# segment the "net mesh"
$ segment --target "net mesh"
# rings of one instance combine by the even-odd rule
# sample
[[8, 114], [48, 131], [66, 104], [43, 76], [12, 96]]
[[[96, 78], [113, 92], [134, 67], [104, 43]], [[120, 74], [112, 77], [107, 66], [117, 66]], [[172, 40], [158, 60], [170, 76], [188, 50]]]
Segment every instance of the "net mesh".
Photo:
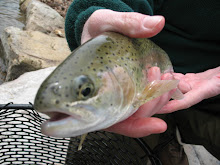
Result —
[[78, 151], [78, 146], [80, 141], [80, 137], [68, 138], [56, 138], [43, 135], [40, 130], [41, 123], [47, 119], [43, 116], [38, 114], [33, 108], [32, 104], [27, 104], [17, 105], [9, 103], [5, 105], [0, 104], [0, 164], [4, 165], [13, 164], [50, 164], [59, 165], [63, 164], [72, 165], [104, 165], [108, 164], [113, 165], [143, 165], [160, 164], [160, 162], [152, 153], [149, 147], [140, 139], [135, 139], [112, 133], [102, 131], [89, 133], [83, 145], [82, 150]]
[[42, 134], [40, 130], [40, 126], [43, 121], [47, 119], [41, 116], [32, 109], [27, 109], [31, 107], [29, 106], [25, 109], [20, 109], [21, 107], [12, 106], [11, 108], [17, 108], [15, 109], [7, 109], [11, 106], [9, 104], [0, 109], [0, 164], [4, 165], [11, 164], [64, 164], [69, 141], [69, 139], [48, 137]]

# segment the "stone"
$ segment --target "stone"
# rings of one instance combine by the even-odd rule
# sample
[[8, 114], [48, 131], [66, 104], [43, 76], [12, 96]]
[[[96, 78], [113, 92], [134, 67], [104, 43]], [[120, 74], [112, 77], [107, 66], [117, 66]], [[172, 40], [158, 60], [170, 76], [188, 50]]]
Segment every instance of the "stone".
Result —
[[4, 30], [2, 35], [0, 45], [2, 45], [3, 50], [0, 56], [5, 66], [7, 75], [6, 74], [5, 81], [14, 80], [25, 72], [32, 71], [48, 67], [55, 66], [59, 65], [70, 53], [68, 45], [64, 38], [50, 36], [38, 31], [24, 31], [18, 28], [14, 27], [9, 27]]
[[26, 30], [29, 30], [40, 31], [44, 33], [50, 33], [56, 29], [64, 29], [64, 19], [57, 11], [53, 9], [49, 6], [43, 3], [36, 0], [32, 0], [27, 7], [26, 18]]
[[15, 104], [28, 104], [29, 102], [34, 103], [34, 99], [39, 88], [41, 84], [47, 77], [55, 68], [56, 67], [48, 67], [50, 68], [41, 69], [36, 71], [28, 72], [22, 75], [17, 79], [13, 81], [7, 82], [4, 83], [0, 85], [0, 104], [6, 104], [10, 102], [12, 102]]
[[26, 13], [27, 8], [29, 4], [32, 0], [20, 0], [19, 2], [20, 8], [20, 10], [24, 13]]

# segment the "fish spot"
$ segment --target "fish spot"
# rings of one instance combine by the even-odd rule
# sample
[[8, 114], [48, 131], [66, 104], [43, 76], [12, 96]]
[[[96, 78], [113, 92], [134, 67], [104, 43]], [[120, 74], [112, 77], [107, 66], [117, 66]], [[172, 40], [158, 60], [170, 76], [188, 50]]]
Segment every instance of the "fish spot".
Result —
[[64, 96], [67, 98], [70, 96], [67, 94]]
[[93, 62], [89, 63], [92, 65], [93, 65]]
[[103, 61], [100, 61], [101, 64], [103, 64]]
[[93, 71], [96, 71], [95, 67], [94, 69], [93, 67]]
[[69, 107], [69, 104], [66, 104], [66, 107]]
[[62, 78], [65, 80], [68, 78], [66, 77]]
[[58, 100], [56, 100], [55, 103], [58, 104], [61, 102]]
[[100, 68], [100, 72], [103, 72], [102, 68], [101, 70]]
[[103, 57], [100, 57], [100, 59], [103, 59]]
[[110, 63], [113, 61], [109, 60], [109, 64]]
[[89, 69], [90, 69], [90, 66], [86, 67]]

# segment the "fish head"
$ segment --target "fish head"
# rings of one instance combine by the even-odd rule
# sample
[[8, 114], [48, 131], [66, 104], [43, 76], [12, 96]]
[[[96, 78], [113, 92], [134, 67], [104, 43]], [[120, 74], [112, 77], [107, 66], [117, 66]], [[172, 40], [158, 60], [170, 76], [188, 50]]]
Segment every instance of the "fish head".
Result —
[[[120, 109], [123, 97], [122, 96], [123, 94], [119, 83], [111, 70], [107, 69], [104, 71], [100, 72], [96, 66], [96, 71], [87, 67], [88, 61], [85, 60], [89, 52], [82, 52], [78, 50], [61, 64], [54, 71], [42, 84], [35, 98], [34, 107], [36, 110], [49, 116], [51, 118], [43, 123], [41, 127], [44, 134], [56, 137], [72, 137], [84, 134], [85, 133], [106, 128], [112, 125], [116, 120], [119, 113], [117, 110]], [[77, 65], [73, 63], [77, 61]]]

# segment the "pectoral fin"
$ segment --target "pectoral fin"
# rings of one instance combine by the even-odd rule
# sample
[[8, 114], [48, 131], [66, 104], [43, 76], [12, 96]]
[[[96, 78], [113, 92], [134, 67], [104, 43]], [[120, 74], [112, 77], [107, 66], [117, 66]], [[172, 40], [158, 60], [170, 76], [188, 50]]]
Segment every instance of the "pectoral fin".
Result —
[[176, 100], [180, 100], [184, 98], [184, 96], [182, 92], [177, 88], [175, 92], [173, 93], [172, 98], [172, 99]]
[[141, 94], [139, 95], [138, 100], [139, 102], [140, 100], [141, 104], [144, 104], [146, 102], [158, 97], [168, 92], [173, 89], [177, 88], [177, 86], [179, 82], [179, 80], [156, 80], [154, 81], [153, 81], [147, 84], [147, 85]]

